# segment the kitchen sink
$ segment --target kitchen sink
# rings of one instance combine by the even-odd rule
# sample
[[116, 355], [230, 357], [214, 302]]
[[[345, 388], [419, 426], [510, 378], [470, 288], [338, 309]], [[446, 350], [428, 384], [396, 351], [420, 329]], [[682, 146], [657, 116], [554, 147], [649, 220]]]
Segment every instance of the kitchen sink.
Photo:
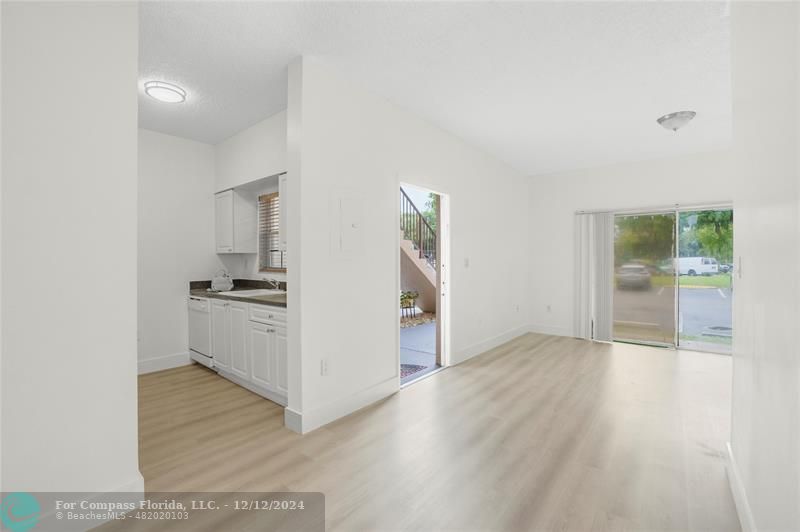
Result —
[[254, 289], [250, 290], [237, 290], [231, 291], [219, 292], [220, 295], [240, 297], [253, 297], [275, 295], [281, 295], [286, 294], [286, 290], [266, 289]]

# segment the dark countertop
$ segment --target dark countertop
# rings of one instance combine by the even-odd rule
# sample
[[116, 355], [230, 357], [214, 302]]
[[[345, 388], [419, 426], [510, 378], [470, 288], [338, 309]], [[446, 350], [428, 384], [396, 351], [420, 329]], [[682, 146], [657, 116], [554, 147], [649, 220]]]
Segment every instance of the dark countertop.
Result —
[[[271, 295], [259, 296], [239, 297], [232, 295], [225, 295], [215, 292], [210, 292], [203, 288], [190, 289], [189, 293], [191, 296], [208, 298], [228, 300], [259, 304], [285, 308], [287, 306], [286, 299], [286, 294]], [[240, 290], [251, 290], [254, 288], [248, 287], [235, 287], [233, 291]]]

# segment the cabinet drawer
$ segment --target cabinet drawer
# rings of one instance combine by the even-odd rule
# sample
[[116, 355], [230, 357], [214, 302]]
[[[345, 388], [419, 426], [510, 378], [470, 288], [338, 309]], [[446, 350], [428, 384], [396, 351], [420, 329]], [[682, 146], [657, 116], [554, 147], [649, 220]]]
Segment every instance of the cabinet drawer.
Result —
[[265, 323], [286, 323], [286, 311], [283, 309], [264, 305], [250, 304], [249, 317], [250, 321]]
[[191, 296], [188, 299], [188, 303], [189, 309], [202, 312], [210, 312], [210, 305], [208, 299]]

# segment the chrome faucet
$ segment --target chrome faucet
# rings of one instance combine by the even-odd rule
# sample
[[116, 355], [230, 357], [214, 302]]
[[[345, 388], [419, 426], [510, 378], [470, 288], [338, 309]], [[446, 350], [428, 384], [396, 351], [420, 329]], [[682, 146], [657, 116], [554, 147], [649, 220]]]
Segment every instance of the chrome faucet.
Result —
[[275, 279], [263, 278], [261, 279], [267, 282], [268, 282], [272, 285], [273, 289], [278, 290], [280, 289], [280, 282]]

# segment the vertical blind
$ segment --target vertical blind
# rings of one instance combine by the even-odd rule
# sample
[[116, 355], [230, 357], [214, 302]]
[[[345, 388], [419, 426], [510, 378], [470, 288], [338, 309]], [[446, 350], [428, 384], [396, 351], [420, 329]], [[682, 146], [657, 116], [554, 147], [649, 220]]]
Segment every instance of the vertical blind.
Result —
[[579, 338], [603, 341], [612, 341], [613, 311], [613, 264], [614, 218], [610, 213], [576, 214], [576, 228], [575, 311], [574, 336]]
[[258, 215], [259, 219], [258, 234], [259, 271], [286, 270], [286, 252], [280, 249], [280, 198], [278, 193], [272, 193], [258, 196]]

